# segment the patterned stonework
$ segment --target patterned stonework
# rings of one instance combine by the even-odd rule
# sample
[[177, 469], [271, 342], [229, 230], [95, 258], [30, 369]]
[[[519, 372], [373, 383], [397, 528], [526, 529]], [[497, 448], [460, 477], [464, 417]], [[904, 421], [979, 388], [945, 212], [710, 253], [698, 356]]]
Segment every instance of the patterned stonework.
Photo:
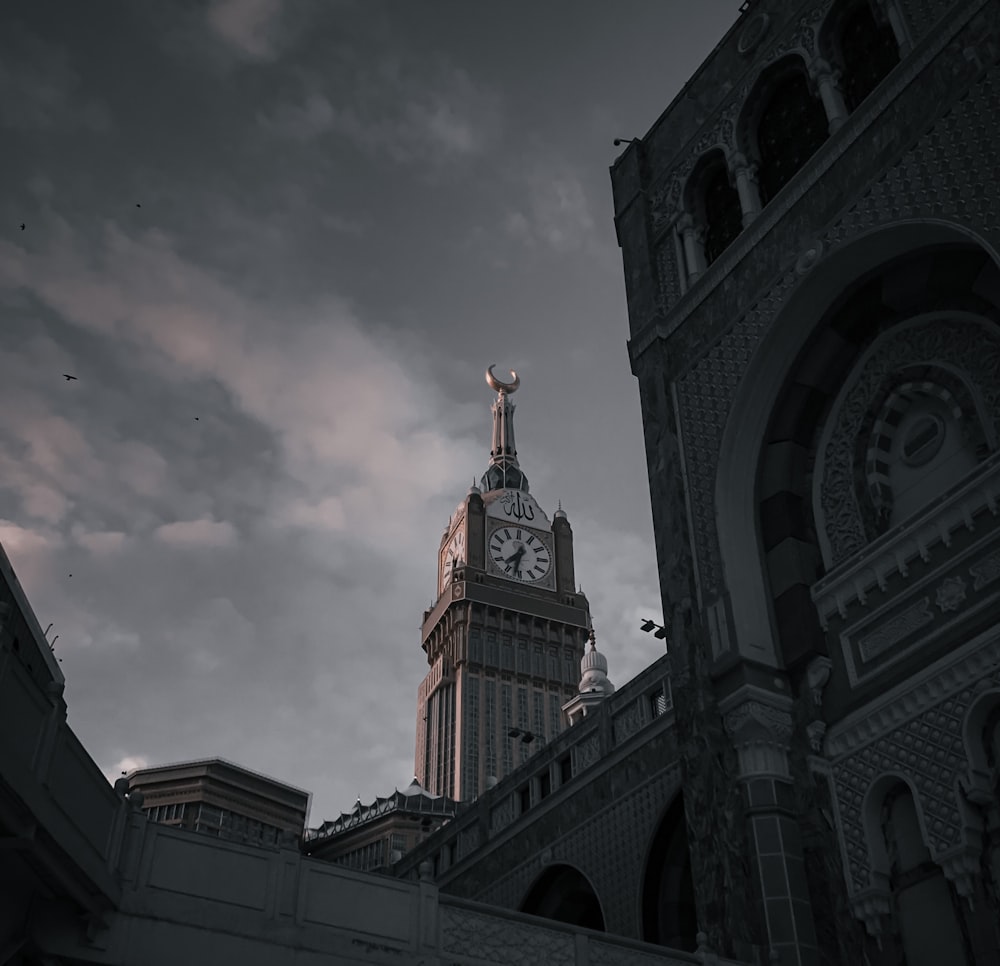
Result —
[[594, 733], [586, 739], [582, 741], [576, 746], [575, 753], [575, 764], [574, 773], [578, 773], [594, 764], [600, 758], [600, 744], [598, 735]]
[[539, 963], [551, 963], [555, 966], [575, 966], [575, 949], [570, 936], [522, 923], [516, 924], [516, 930], [521, 942], [511, 943], [512, 924], [499, 916], [494, 917], [465, 909], [461, 909], [441, 903], [440, 912], [441, 949], [444, 954], [452, 954], [463, 958], [509, 966], [535, 966]]
[[[969, 685], [960, 692], [949, 697], [846, 757], [833, 763], [832, 769], [844, 838], [850, 887], [855, 893], [869, 886], [870, 860], [862, 819], [862, 807], [867, 790], [881, 775], [905, 773], [917, 788], [916, 800], [924, 816], [929, 849], [935, 857], [959, 845], [962, 839], [962, 824], [956, 797], [958, 780], [968, 766], [962, 735], [962, 725], [966, 712], [978, 691], [976, 685]], [[992, 680], [1000, 684], [1000, 672], [994, 671]]]
[[460, 859], [473, 852], [480, 845], [480, 833], [478, 823], [461, 830], [458, 836], [456, 852], [456, 858]]
[[513, 800], [509, 795], [491, 810], [490, 821], [490, 830], [491, 834], [498, 832], [505, 828], [513, 822], [514, 818], [514, 809]]
[[680, 776], [678, 766], [672, 766], [620, 796], [603, 808], [589, 807], [581, 815], [580, 823], [570, 824], [565, 834], [545, 840], [547, 856], [539, 854], [497, 878], [490, 886], [470, 898], [507, 908], [517, 908], [533, 882], [548, 864], [565, 862], [572, 865], [585, 875], [593, 885], [600, 901], [608, 931], [626, 935], [634, 935], [635, 915], [639, 900], [636, 890], [641, 887], [641, 870], [658, 822], [679, 788]]
[[[1000, 220], [1000, 181], [994, 178], [995, 154], [990, 134], [991, 118], [1000, 114], [1000, 85], [996, 68], [979, 76], [968, 93], [891, 168], [820, 237], [826, 251], [832, 252], [859, 234], [903, 217], [954, 218], [983, 233], [993, 230]], [[714, 510], [715, 476], [721, 438], [737, 386], [763, 336], [801, 278], [790, 268], [765, 295], [758, 299], [703, 357], [677, 381], [677, 386], [701, 580], [707, 597], [721, 586], [721, 566]], [[998, 13], [993, 4], [972, 27], [982, 33], [988, 20], [995, 30]], [[799, 199], [789, 196], [789, 206]]]
[[930, 597], [923, 597], [901, 612], [891, 618], [871, 632], [859, 638], [857, 642], [858, 651], [863, 662], [869, 662], [883, 653], [908, 636], [932, 621], [934, 616], [930, 609]]
[[646, 722], [643, 713], [646, 701], [641, 698], [633, 701], [624, 709], [613, 718], [613, 729], [614, 741], [616, 745], [623, 743], [640, 730]]

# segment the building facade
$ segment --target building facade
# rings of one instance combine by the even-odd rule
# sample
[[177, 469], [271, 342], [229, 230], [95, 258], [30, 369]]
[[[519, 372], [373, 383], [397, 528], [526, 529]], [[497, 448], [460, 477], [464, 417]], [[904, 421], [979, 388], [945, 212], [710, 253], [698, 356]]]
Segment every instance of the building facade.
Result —
[[445, 528], [437, 554], [438, 598], [422, 619], [422, 645], [431, 669], [418, 689], [415, 777], [429, 793], [469, 801], [495, 780], [506, 775], [564, 727], [561, 706], [576, 693], [579, 665], [590, 628], [589, 603], [575, 585], [572, 529], [561, 507], [550, 518], [529, 493], [528, 481], [518, 462], [514, 433], [512, 396], [519, 386], [518, 376], [509, 384], [494, 377], [490, 366], [486, 381], [498, 393], [492, 406], [493, 426], [489, 464], [478, 486], [473, 485]]
[[[640, 679], [624, 685], [552, 749], [553, 761], [530, 762], [481, 799], [476, 818], [461, 816], [399, 864], [405, 876], [421, 858], [439, 857], [437, 881], [445, 892], [571, 920], [599, 909], [610, 932], [691, 948], [693, 932], [721, 953], [783, 964], [983, 964], [1000, 962], [1000, 383], [1000, 6], [993, 0], [758, 0], [744, 5], [740, 18], [648, 133], [629, 144], [610, 172], [628, 299], [631, 362], [640, 392], [673, 702], [669, 714], [653, 718]], [[569, 780], [543, 801], [536, 772], [569, 755]]]
[[367, 807], [359, 800], [351, 811], [306, 832], [303, 841], [303, 853], [361, 872], [387, 872], [391, 866], [454, 817], [458, 804], [454, 800], [429, 794], [416, 779], [403, 791], [395, 790], [391, 796], [377, 798]]
[[296, 843], [302, 839], [310, 804], [310, 793], [217, 758], [133, 770], [127, 776], [130, 792], [141, 792], [142, 808], [150, 820], [226, 839], [261, 845], [273, 845], [284, 840]]

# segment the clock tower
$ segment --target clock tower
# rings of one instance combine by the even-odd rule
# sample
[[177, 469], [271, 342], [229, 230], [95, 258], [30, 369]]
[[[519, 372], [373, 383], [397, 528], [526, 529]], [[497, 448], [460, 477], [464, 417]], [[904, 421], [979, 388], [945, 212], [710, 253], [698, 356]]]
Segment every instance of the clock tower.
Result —
[[415, 773], [424, 789], [459, 800], [472, 800], [491, 778], [503, 777], [563, 729], [562, 705], [577, 692], [579, 669], [590, 627], [589, 602], [575, 587], [572, 531], [565, 512], [560, 508], [550, 518], [529, 493], [528, 481], [518, 462], [514, 439], [512, 395], [521, 383], [515, 372], [509, 384], [496, 379], [490, 365], [485, 379], [497, 395], [492, 407], [493, 429], [489, 464], [477, 487], [474, 483], [446, 526], [438, 552], [436, 603], [424, 614], [421, 642], [431, 669], [419, 687]]

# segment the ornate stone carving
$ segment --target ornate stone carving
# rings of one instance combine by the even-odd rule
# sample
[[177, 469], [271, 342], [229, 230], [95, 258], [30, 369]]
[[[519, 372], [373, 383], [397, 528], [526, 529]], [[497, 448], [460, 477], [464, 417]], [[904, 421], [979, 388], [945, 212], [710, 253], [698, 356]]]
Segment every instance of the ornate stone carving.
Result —
[[874, 630], [858, 639], [857, 645], [861, 660], [868, 663], [920, 628], [933, 621], [934, 616], [930, 608], [930, 598], [925, 596], [879, 626]]
[[892, 906], [891, 895], [887, 886], [881, 885], [867, 888], [855, 894], [852, 898], [852, 910], [855, 916], [864, 923], [868, 934], [880, 940], [884, 924], [890, 915]]
[[976, 883], [980, 875], [980, 867], [982, 843], [980, 834], [966, 828], [967, 841], [946, 856], [939, 857], [938, 861], [945, 875], [954, 885], [959, 895], [971, 902], [976, 892]]
[[942, 612], [955, 611], [966, 598], [966, 590], [967, 584], [961, 576], [953, 576], [942, 581], [936, 592], [936, 604]]
[[1000, 550], [995, 550], [968, 568], [970, 575], [974, 578], [973, 590], [978, 591], [1000, 577]]
[[821, 257], [823, 252], [823, 245], [822, 241], [817, 240], [806, 247], [796, 262], [796, 273], [801, 276], [806, 274], [817, 264]]
[[759, 725], [773, 738], [780, 741], [787, 741], [793, 733], [792, 717], [788, 712], [758, 701], [751, 700], [744, 703], [726, 715], [724, 721], [726, 730], [730, 737], [738, 739], [753, 722]]
[[806, 730], [810, 745], [811, 750], [817, 754], [822, 751], [823, 739], [827, 727], [826, 723], [821, 720], [814, 720], [806, 726]]
[[576, 748], [576, 766], [574, 770], [574, 774], [587, 768], [596, 763], [600, 756], [599, 736], [595, 733], [590, 736], [579, 743]]
[[830, 658], [823, 656], [817, 656], [811, 660], [806, 669], [806, 680], [813, 703], [818, 709], [822, 706], [822, 694], [829, 680], [832, 668], [832, 662]]
[[825, 532], [829, 542], [833, 566], [864, 548], [868, 542], [854, 484], [856, 442], [866, 415], [893, 372], [907, 366], [932, 359], [965, 373], [966, 379], [982, 391], [995, 427], [1000, 431], [1000, 334], [966, 317], [952, 320], [934, 320], [918, 326], [906, 326], [888, 333], [855, 376], [834, 417], [836, 421], [824, 452], [823, 478], [820, 490]]
[[511, 796], [507, 796], [491, 810], [490, 819], [490, 830], [491, 834], [498, 832], [505, 828], [513, 822], [514, 818], [514, 803]]
[[770, 24], [770, 19], [767, 12], [761, 11], [752, 16], [741, 32], [737, 44], [737, 50], [740, 55], [747, 56], [756, 48], [766, 33]]
[[[847, 757], [834, 761], [831, 768], [841, 820], [850, 889], [859, 896], [870, 884], [871, 866], [862, 818], [862, 807], [869, 788], [881, 775], [905, 772], [915, 787], [918, 804], [924, 816], [928, 847], [937, 862], [967, 844], [967, 826], [957, 794], [959, 779], [966, 776], [966, 757], [962, 733], [962, 724], [973, 697], [979, 693], [976, 684], [967, 686], [871, 741]], [[893, 703], [900, 717], [913, 713], [906, 695]], [[1000, 680], [1000, 673], [994, 668], [992, 678]], [[938, 676], [943, 679], [949, 674], [944, 670]]]
[[616, 745], [624, 742], [641, 729], [645, 723], [643, 713], [644, 702], [634, 701], [613, 718], [613, 727], [614, 741]]

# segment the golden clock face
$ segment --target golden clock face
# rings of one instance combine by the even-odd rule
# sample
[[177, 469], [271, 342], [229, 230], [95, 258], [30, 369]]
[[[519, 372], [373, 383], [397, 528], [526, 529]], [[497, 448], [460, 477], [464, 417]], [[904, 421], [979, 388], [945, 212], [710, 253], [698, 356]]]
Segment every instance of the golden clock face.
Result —
[[488, 543], [488, 554], [502, 576], [522, 582], [535, 582], [544, 578], [551, 568], [552, 557], [549, 549], [540, 537], [525, 528], [511, 527], [497, 527], [490, 535]]

